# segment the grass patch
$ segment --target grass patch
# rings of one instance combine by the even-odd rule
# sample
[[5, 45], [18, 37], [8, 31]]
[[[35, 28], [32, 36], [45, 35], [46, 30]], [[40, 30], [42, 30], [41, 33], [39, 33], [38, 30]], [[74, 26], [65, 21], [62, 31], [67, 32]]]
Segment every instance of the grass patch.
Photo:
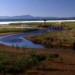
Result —
[[23, 54], [21, 55], [20, 56], [18, 52], [19, 48], [17, 47], [16, 46], [16, 51], [13, 55], [12, 53], [10, 54], [9, 52], [1, 51], [0, 54], [0, 73], [6, 74], [11, 73], [11, 74], [16, 73], [22, 73], [37, 65], [41, 62], [45, 60], [49, 60], [47, 59], [49, 58], [53, 59], [58, 57], [58, 55], [56, 54], [49, 54], [49, 57], [47, 53], [47, 55], [38, 55], [35, 50], [30, 51], [28, 54], [24, 51], [27, 50], [23, 48]]
[[64, 31], [59, 31], [49, 32], [42, 34], [37, 35], [29, 37], [28, 38], [28, 39], [33, 41], [35, 43], [43, 44], [45, 47], [50, 48], [74, 48], [75, 43], [74, 45], [75, 39], [75, 30], [62, 30]]
[[19, 33], [24, 32], [28, 32], [38, 30], [35, 28], [14, 28], [16, 27], [12, 28], [14, 27], [10, 28], [8, 28], [4, 27], [6, 28], [3, 27], [1, 28], [0, 29], [0, 33], [5, 33], [9, 32], [7, 33], [12, 32], [21, 32]]

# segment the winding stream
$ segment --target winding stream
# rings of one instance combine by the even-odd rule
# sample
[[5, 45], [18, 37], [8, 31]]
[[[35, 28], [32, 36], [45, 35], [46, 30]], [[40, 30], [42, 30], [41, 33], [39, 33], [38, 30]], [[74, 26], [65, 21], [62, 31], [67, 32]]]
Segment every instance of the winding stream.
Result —
[[30, 41], [26, 39], [25, 38], [25, 37], [36, 34], [41, 34], [52, 31], [60, 30], [62, 29], [48, 29], [46, 30], [39, 30], [30, 32], [17, 34], [13, 34], [2, 36], [0, 36], [0, 43], [5, 45], [8, 46], [15, 46], [16, 48], [16, 46], [20, 47], [33, 48], [46, 48], [44, 46], [40, 44], [36, 44], [31, 41]]

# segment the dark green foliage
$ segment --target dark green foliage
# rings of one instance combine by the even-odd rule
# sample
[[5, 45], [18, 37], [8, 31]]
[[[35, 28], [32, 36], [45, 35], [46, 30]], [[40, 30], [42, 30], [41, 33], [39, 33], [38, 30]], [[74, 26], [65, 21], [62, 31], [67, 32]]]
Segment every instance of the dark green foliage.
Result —
[[34, 28], [30, 29], [32, 28], [0, 28], [0, 33], [4, 33], [11, 32], [21, 32], [19, 33], [24, 32], [28, 32], [38, 30]]
[[0, 62], [0, 72], [2, 72], [4, 68], [4, 66], [2, 62]]
[[41, 61], [42, 61], [46, 59], [46, 55], [36, 55], [36, 56], [40, 62]]
[[12, 66], [11, 68], [12, 72], [17, 72], [17, 73], [22, 71], [23, 69], [21, 64], [17, 59]]
[[47, 57], [47, 59], [51, 59], [58, 58], [60, 56], [57, 54], [48, 54]]
[[75, 41], [73, 44], [73, 48], [75, 51]]
[[25, 65], [29, 65], [27, 66], [30, 67], [36, 65], [38, 62], [38, 58], [36, 56], [36, 51], [32, 50], [29, 56], [25, 56], [23, 60]]
[[[20, 60], [20, 57], [19, 59], [18, 49], [19, 49], [17, 45], [16, 51], [14, 55], [14, 59], [11, 59], [13, 58], [9, 56], [12, 55], [10, 53], [2, 52], [0, 54], [0, 73], [1, 71], [4, 75], [8, 73], [22, 73], [27, 70], [34, 66], [38, 65], [39, 62], [40, 64], [40, 62], [45, 60], [48, 59], [53, 59], [59, 57], [59, 55], [58, 54], [54, 54], [42, 55], [38, 55], [35, 50], [33, 50], [28, 54], [26, 54], [25, 49], [24, 47], [23, 49], [24, 53], [23, 54]], [[11, 58], [10, 59], [10, 60], [7, 59]], [[11, 60], [12, 60], [12, 61], [11, 62]]]

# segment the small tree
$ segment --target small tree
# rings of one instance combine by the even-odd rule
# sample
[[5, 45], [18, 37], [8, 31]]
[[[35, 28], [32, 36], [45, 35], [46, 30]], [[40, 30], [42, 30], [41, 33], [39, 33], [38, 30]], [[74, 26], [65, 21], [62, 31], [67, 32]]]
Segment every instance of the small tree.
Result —
[[75, 43], [74, 41], [72, 49], [73, 48], [75, 51]]
[[44, 24], [46, 27], [46, 19], [44, 19]]

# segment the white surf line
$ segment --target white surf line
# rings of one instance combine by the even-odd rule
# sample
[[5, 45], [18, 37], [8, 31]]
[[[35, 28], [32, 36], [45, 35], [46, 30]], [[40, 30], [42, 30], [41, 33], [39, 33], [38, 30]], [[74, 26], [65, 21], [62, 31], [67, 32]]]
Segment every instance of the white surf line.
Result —
[[[31, 23], [36, 22], [34, 23], [39, 22], [43, 22], [45, 21], [11, 21], [9, 22], [0, 22], [0, 24], [4, 24], [17, 23]], [[46, 22], [75, 22], [75, 20], [47, 20]]]
[[75, 20], [47, 20], [49, 21], [45, 21], [48, 22], [75, 22]]

